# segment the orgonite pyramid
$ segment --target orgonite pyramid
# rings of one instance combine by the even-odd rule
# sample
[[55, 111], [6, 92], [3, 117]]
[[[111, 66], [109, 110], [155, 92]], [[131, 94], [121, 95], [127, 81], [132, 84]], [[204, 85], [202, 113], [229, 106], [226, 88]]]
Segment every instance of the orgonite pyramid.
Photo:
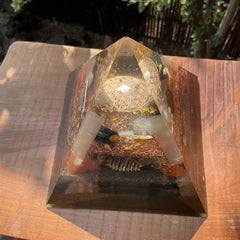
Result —
[[67, 88], [64, 108], [50, 190], [51, 195], [47, 205], [49, 209], [65, 208], [90, 209], [112, 211], [138, 212], [156, 214], [163, 214], [198, 217], [202, 222], [206, 215], [204, 209], [205, 189], [202, 152], [201, 126], [198, 81], [196, 76], [179, 67], [170, 64], [161, 56], [148, 48], [129, 38], [125, 37], [110, 46], [89, 60], [77, 70], [70, 75]]

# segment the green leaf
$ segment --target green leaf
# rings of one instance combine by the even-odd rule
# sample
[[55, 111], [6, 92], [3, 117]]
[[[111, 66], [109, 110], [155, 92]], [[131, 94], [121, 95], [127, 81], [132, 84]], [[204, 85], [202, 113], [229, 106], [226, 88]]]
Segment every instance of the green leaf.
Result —
[[196, 38], [196, 34], [194, 32], [191, 36], [192, 39]]
[[149, 0], [147, 1], [144, 2], [145, 7], [152, 1]]
[[145, 6], [144, 2], [139, 2], [138, 5], [138, 12], [141, 13], [145, 10]]
[[163, 12], [161, 10], [159, 13], [159, 17], [162, 18], [163, 18]]
[[156, 9], [159, 13], [161, 11], [163, 6], [162, 3], [163, 2], [158, 2], [156, 6]]
[[233, 60], [233, 59], [228, 53], [225, 58], [227, 60]]
[[185, 23], [187, 22], [188, 18], [186, 17], [182, 17], [182, 22]]
[[12, 0], [11, 7], [13, 8], [14, 12], [20, 12], [22, 8], [23, 2], [23, 0]]
[[224, 3], [223, 6], [225, 8], [229, 7], [228, 6], [228, 3]]

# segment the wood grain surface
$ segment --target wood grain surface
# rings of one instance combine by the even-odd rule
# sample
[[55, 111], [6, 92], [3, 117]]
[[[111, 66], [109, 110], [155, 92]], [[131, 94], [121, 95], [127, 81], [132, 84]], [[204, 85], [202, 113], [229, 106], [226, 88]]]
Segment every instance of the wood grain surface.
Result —
[[[97, 238], [80, 228], [76, 226], [80, 218], [73, 217], [72, 223], [51, 212], [46, 209], [46, 203], [62, 111], [66, 84], [69, 73], [84, 62], [90, 57], [96, 54], [99, 50], [25, 42], [15, 42], [10, 48], [0, 68], [0, 234], [30, 239], [84, 239], [88, 240]], [[240, 124], [239, 120], [240, 86], [240, 62], [196, 59], [173, 57], [166, 57], [170, 60], [199, 76], [200, 89], [203, 139], [203, 145], [208, 208], [208, 218], [192, 239], [240, 239]], [[114, 239], [158, 239], [156, 222], [153, 226], [151, 233], [143, 233], [140, 226], [148, 222], [154, 222], [154, 219], [129, 219], [121, 213], [116, 213], [116, 217], [108, 222], [103, 222], [102, 228], [108, 228], [108, 224], [115, 222], [115, 229], [108, 234]], [[139, 221], [139, 236], [131, 236], [131, 223], [128, 227], [129, 231], [122, 233], [121, 226], [124, 222], [128, 223]], [[90, 215], [94, 215], [94, 211], [84, 213], [81, 217], [87, 219]], [[85, 223], [94, 228], [94, 221]], [[176, 227], [173, 221], [172, 227]]]

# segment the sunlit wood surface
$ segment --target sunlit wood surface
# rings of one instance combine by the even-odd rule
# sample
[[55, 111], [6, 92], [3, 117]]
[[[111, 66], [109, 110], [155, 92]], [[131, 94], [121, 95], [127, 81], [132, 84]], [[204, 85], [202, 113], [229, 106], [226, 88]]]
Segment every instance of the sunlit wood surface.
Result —
[[[91, 49], [23, 42], [16, 42], [10, 47], [7, 55], [0, 68], [0, 234], [8, 235], [28, 239], [42, 239], [46, 240], [57, 239], [84, 239], [88, 240], [97, 238], [81, 229], [74, 224], [52, 213], [46, 209], [47, 194], [56, 146], [64, 98], [67, 77], [69, 73], [84, 62], [90, 57], [96, 54], [98, 50]], [[212, 239], [240, 239], [240, 86], [240, 62], [168, 57], [170, 61], [174, 61], [199, 77], [200, 86], [204, 157], [207, 190], [208, 212], [208, 218], [195, 235], [193, 240]], [[138, 239], [158, 239], [153, 230], [152, 236], [140, 232]], [[116, 226], [116, 231], [111, 233], [112, 239], [123, 239], [117, 236], [122, 235]], [[131, 226], [125, 235], [124, 239], [131, 239]], [[124, 216], [121, 216], [120, 220], [124, 222]]]

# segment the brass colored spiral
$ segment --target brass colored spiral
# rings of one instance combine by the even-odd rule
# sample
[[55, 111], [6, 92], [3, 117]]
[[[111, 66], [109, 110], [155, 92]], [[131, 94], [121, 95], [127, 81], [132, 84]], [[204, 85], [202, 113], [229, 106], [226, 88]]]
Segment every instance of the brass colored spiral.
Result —
[[128, 159], [116, 159], [110, 158], [112, 159], [108, 159], [106, 165], [107, 166], [114, 170], [126, 172], [139, 171], [140, 171], [140, 168], [144, 166], [140, 163], [136, 161], [132, 161], [127, 158]]

